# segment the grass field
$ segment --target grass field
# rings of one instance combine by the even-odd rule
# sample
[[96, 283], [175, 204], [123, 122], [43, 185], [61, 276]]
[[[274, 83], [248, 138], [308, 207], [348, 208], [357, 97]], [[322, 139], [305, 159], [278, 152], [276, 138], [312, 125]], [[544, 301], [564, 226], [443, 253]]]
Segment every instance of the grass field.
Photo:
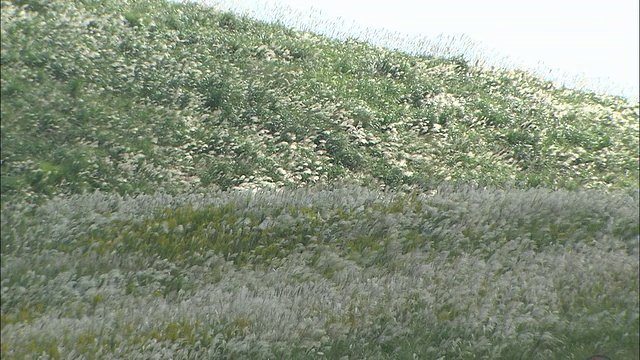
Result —
[[2, 358], [353, 359], [584, 359], [599, 352], [615, 359], [639, 359], [639, 105], [624, 98], [568, 89], [519, 70], [481, 68], [462, 58], [437, 54], [411, 55], [351, 39], [334, 39], [195, 5], [160, 1], [2, 1], [2, 265], [1, 296]]

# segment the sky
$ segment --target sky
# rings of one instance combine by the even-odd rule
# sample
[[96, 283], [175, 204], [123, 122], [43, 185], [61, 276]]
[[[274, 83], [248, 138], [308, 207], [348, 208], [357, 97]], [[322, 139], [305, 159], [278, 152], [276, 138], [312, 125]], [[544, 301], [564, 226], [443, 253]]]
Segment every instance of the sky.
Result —
[[625, 96], [638, 102], [639, 95], [640, 13], [638, 0], [579, 1], [571, 0], [545, 0], [529, 1], [507, 0], [434, 0], [370, 0], [366, 1], [348, 0], [195, 0], [224, 9], [230, 9], [266, 20], [278, 19], [284, 23], [302, 25], [318, 32], [337, 33], [347, 32], [377, 34], [376, 29], [383, 29], [398, 41], [421, 38], [435, 39], [439, 36], [458, 40], [461, 48], [473, 49], [473, 53], [499, 66], [512, 66], [533, 70], [546, 77], [574, 87], [584, 86], [592, 90]]

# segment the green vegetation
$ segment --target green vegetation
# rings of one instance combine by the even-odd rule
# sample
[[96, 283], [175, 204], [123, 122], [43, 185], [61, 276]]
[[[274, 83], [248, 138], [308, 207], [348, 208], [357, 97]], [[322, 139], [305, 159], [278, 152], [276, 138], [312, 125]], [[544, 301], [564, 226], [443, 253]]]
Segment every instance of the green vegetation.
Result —
[[581, 359], [600, 352], [616, 359], [639, 358], [639, 105], [622, 98], [560, 88], [523, 71], [479, 68], [458, 57], [414, 56], [352, 40], [341, 41], [187, 4], [160, 1], [2, 0], [2, 195], [1, 294], [2, 358], [121, 358], [336, 359], [340, 358], [411, 359], [416, 358]]
[[213, 192], [205, 195], [143, 196], [133, 198], [97, 193], [53, 200], [36, 209], [3, 211], [3, 258], [2, 301], [3, 354], [21, 358], [53, 349], [67, 355], [73, 350], [77, 356], [109, 355], [118, 358], [147, 358], [157, 354], [173, 358], [340, 358], [440, 358], [530, 358], [565, 359], [569, 353], [580, 359], [599, 351], [624, 359], [638, 356], [638, 205], [634, 198], [594, 191], [490, 190], [439, 187], [433, 195], [391, 193], [351, 186], [332, 188], [247, 192]]
[[510, 180], [525, 187], [623, 189], [638, 187], [638, 105], [616, 98], [557, 88], [526, 73], [505, 70], [485, 71], [461, 60], [411, 56], [352, 41], [342, 42], [188, 5], [149, 1], [57, 1], [41, 4], [34, 2], [4, 2], [2, 13], [2, 203], [27, 200], [38, 203], [54, 195], [79, 193], [95, 189], [123, 194], [189, 191], [200, 187], [238, 188], [289, 187], [348, 178], [370, 185], [423, 187], [444, 181], [500, 186]]

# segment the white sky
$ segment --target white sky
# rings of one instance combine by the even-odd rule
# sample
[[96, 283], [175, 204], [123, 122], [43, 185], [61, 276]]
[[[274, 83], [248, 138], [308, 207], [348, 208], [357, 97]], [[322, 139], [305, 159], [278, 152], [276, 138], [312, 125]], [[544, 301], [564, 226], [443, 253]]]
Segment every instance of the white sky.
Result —
[[[611, 93], [621, 94], [636, 100], [639, 96], [640, 11], [637, 0], [578, 1], [574, 0], [543, 0], [531, 1], [509, 0], [441, 0], [437, 1], [399, 0], [386, 1], [378, 0], [361, 1], [345, 0], [196, 0], [201, 2], [221, 4], [225, 8], [232, 8], [252, 12], [255, 17], [269, 19], [286, 17], [283, 13], [309, 14], [309, 18], [333, 19], [336, 23], [344, 23], [361, 28], [380, 28], [409, 37], [434, 38], [440, 34], [453, 36], [463, 34], [491, 51], [479, 51], [487, 57], [494, 57], [493, 51], [531, 69], [549, 69], [562, 80], [583, 76], [590, 80], [588, 87], [596, 90], [604, 89]], [[331, 27], [331, 23], [321, 22], [326, 27]]]

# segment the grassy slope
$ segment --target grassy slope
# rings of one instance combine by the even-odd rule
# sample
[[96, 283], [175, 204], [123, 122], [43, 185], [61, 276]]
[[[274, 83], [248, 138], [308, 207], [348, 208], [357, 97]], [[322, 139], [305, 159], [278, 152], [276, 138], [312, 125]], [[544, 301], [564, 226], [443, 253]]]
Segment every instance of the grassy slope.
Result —
[[156, 2], [55, 2], [37, 11], [3, 7], [2, 56], [2, 202], [96, 189], [121, 193], [183, 190], [215, 185], [224, 189], [234, 187], [294, 186], [350, 177], [367, 184], [434, 184], [444, 180], [492, 185], [513, 181], [526, 187], [569, 188], [638, 188], [638, 104], [615, 98], [556, 88], [523, 72], [478, 70], [459, 60], [416, 58], [355, 42], [345, 43], [214, 12]]
[[[417, 58], [355, 42], [340, 42], [201, 8], [154, 1], [57, 1], [44, 5], [37, 1], [2, 1], [2, 357], [48, 354], [145, 358], [158, 353], [178, 358], [186, 356], [332, 358], [341, 356], [383, 358], [430, 358], [513, 357], [580, 358], [601, 350], [624, 359], [638, 357], [638, 103], [559, 88], [522, 72], [476, 69], [460, 59]], [[370, 187], [249, 193], [214, 192], [218, 189], [306, 187], [338, 180]], [[431, 196], [384, 193], [380, 189], [432, 189], [442, 182], [450, 183]], [[51, 196], [100, 189], [104, 195], [80, 195], [44, 202]], [[506, 187], [507, 191], [456, 187], [460, 183]], [[116, 195], [158, 192], [172, 193], [133, 199]], [[550, 191], [530, 187], [573, 190], [593, 188], [610, 192]]]

